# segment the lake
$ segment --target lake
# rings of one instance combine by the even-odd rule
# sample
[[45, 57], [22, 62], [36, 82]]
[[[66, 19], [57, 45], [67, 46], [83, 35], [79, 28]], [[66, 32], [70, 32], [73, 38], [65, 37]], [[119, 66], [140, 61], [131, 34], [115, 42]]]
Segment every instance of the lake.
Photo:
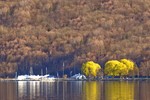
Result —
[[150, 100], [150, 81], [148, 80], [144, 81], [69, 81], [53, 82], [49, 82], [31, 81], [0, 81], [0, 100]]

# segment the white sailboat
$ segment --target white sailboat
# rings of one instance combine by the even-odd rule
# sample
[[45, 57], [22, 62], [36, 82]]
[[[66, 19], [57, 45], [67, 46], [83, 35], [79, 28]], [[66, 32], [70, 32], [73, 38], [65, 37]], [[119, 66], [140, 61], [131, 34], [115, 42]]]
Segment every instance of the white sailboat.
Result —
[[[30, 80], [43, 81], [53, 81], [56, 79], [54, 77], [50, 77], [50, 75], [48, 74], [43, 75], [43, 71], [41, 68], [41, 75], [35, 75], [33, 74], [33, 70], [31, 66], [30, 69], [29, 75], [19, 75], [17, 78], [17, 80]], [[46, 68], [46, 70], [47, 70], [47, 69]], [[46, 72], [47, 74], [47, 71]]]

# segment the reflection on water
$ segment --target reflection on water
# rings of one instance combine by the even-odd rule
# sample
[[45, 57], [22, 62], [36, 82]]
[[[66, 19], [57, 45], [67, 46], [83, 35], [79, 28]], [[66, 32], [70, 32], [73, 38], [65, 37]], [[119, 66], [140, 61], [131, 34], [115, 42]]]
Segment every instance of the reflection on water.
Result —
[[100, 96], [102, 91], [101, 90], [101, 82], [98, 82], [92, 81], [90, 82], [85, 82], [85, 84], [83, 86], [83, 99], [81, 100], [100, 100], [101, 97]]
[[134, 82], [122, 81], [124, 82], [117, 81], [115, 82], [105, 82], [105, 87], [104, 85], [105, 91], [105, 96], [106, 100], [134, 100], [134, 84], [135, 86]]
[[0, 100], [149, 100], [150, 96], [150, 81], [100, 81], [102, 82], [91, 81], [87, 82], [83, 81], [76, 81], [66, 82], [68, 81], [60, 82], [49, 82], [29, 81], [0, 81]]
[[31, 81], [18, 81], [18, 89], [17, 91], [18, 95], [18, 99], [21, 100], [27, 99], [30, 100], [36, 99], [37, 100], [70, 100], [70, 99], [70, 98], [74, 98], [75, 99], [71, 99], [72, 100], [81, 100], [76, 98], [80, 98], [81, 93], [82, 89], [81, 86], [82, 88], [82, 82], [66, 82], [68, 81], [62, 82], [47, 82]]
[[0, 82], [0, 100], [17, 100], [17, 86], [16, 82], [9, 82], [5, 81], [7, 82]]

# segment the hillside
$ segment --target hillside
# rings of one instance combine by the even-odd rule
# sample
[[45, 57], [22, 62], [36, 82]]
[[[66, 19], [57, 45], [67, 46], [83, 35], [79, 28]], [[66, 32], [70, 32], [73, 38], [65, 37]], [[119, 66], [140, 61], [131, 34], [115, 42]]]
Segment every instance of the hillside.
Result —
[[140, 69], [140, 75], [150, 75], [150, 0], [1, 0], [0, 3], [0, 67], [0, 71], [1, 75], [5, 75], [14, 74], [17, 70], [21, 74], [25, 74], [29, 72], [30, 67], [33, 67], [35, 74], [39, 74], [41, 69], [45, 69], [47, 67], [49, 73], [58, 71], [62, 71], [64, 62], [64, 68], [69, 70], [73, 70], [73, 73], [75, 73], [75, 69], [78, 70], [83, 62], [91, 60], [99, 63], [103, 68], [106, 61], [112, 59], [116, 59], [127, 58], [133, 60], [137, 65]]

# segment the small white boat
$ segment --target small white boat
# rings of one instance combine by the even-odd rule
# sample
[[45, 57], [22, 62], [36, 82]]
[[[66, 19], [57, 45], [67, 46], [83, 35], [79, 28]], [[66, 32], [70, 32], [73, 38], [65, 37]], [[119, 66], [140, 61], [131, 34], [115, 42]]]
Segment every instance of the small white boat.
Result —
[[80, 74], [76, 74], [70, 77], [73, 79], [82, 80], [84, 79], [87, 79], [86, 76], [79, 73]]
[[17, 80], [26, 80], [28, 76], [29, 75], [19, 75], [17, 78]]
[[38, 80], [46, 78], [46, 79], [50, 76], [48, 75], [42, 75], [44, 76], [40, 75], [19, 75], [17, 78], [17, 80]]

